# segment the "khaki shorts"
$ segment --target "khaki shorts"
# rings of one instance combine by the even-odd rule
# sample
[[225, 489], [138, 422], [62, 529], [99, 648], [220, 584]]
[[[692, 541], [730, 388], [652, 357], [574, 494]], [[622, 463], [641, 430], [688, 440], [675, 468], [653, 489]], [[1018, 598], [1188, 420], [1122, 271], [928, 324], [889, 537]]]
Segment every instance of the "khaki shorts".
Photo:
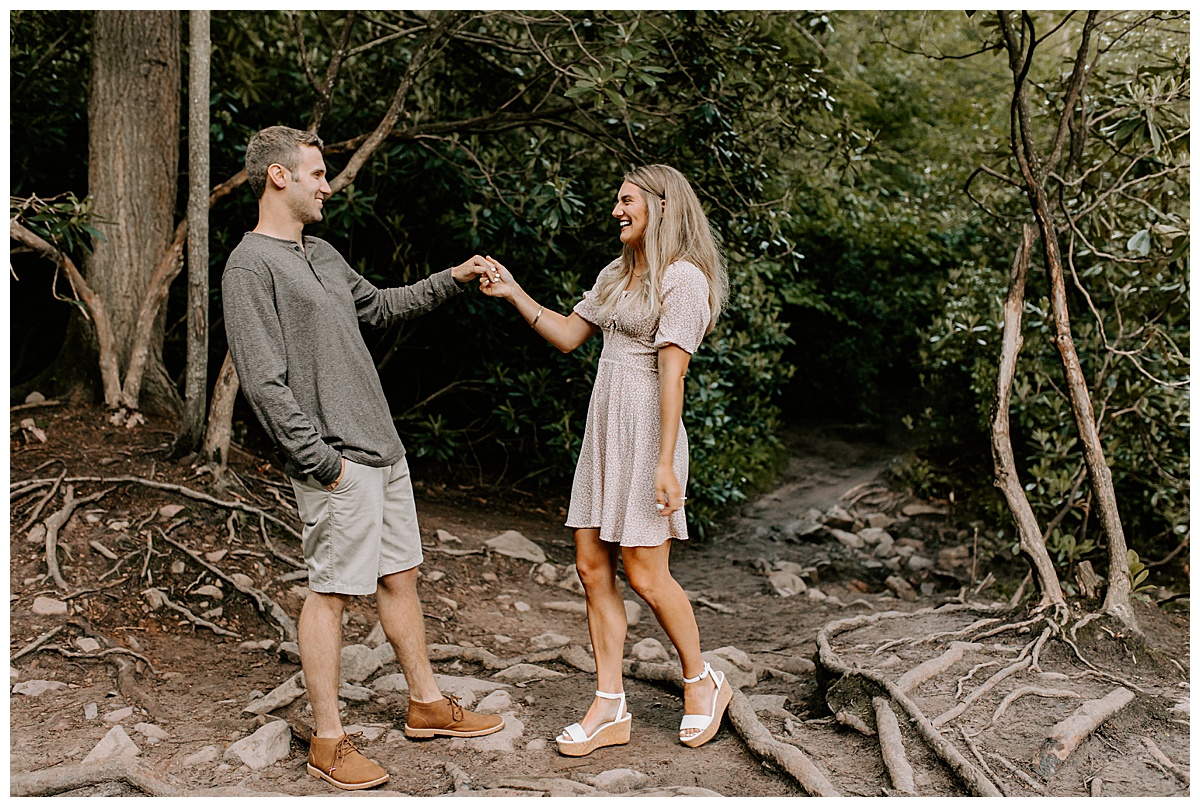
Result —
[[345, 459], [342, 479], [333, 491], [328, 491], [311, 476], [301, 480], [292, 478], [300, 518], [305, 522], [302, 537], [303, 551], [309, 575], [309, 587], [313, 592], [368, 596], [376, 591], [378, 578], [415, 567], [423, 561], [418, 523], [407, 460], [402, 457], [398, 462], [386, 467], [369, 467]]

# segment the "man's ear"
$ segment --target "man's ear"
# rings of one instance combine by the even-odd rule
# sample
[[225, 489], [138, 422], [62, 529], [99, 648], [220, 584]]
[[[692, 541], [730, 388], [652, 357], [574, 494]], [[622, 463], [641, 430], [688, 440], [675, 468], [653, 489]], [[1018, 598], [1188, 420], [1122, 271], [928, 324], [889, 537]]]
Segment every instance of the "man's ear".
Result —
[[280, 164], [274, 163], [267, 168], [267, 179], [278, 189], [283, 189], [287, 184], [289, 171]]

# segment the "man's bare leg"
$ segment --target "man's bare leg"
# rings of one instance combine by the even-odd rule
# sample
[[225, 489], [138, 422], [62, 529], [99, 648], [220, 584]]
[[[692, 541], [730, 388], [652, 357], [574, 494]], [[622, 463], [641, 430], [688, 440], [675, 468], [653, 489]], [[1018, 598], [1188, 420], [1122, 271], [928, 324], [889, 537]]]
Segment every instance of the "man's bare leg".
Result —
[[345, 595], [310, 592], [302, 609], [298, 626], [298, 643], [305, 683], [316, 726], [315, 736], [323, 738], [339, 738], [344, 733], [338, 709], [338, 694], [342, 617], [345, 605], [349, 598]]
[[379, 616], [384, 632], [395, 651], [408, 683], [410, 698], [418, 702], [431, 703], [441, 699], [442, 695], [434, 677], [428, 656], [422, 609], [416, 587], [418, 568], [413, 568], [379, 578], [376, 596]]

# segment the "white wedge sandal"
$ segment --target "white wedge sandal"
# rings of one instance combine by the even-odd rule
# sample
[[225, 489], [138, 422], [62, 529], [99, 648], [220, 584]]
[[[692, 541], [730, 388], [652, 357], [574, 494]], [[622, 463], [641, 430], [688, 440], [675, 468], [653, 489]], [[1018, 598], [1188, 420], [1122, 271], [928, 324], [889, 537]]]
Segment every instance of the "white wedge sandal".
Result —
[[[708, 714], [685, 714], [680, 725], [680, 742], [689, 747], [697, 747], [709, 741], [718, 731], [723, 715], [732, 697], [732, 688], [723, 686], [726, 678], [722, 672], [713, 670], [708, 662], [705, 661], [703, 673], [693, 678], [683, 678], [686, 684], [696, 683], [710, 675], [717, 686], [713, 698], [712, 706]], [[687, 737], [683, 736], [684, 730], [698, 730], [698, 732]]]
[[571, 739], [565, 741], [561, 736], [556, 739], [558, 749], [561, 754], [574, 757], [586, 755], [601, 747], [625, 744], [630, 741], [631, 717], [626, 706], [625, 693], [609, 693], [596, 690], [595, 695], [600, 698], [620, 701], [616, 718], [609, 722], [601, 724], [589, 737], [579, 722], [574, 723], [564, 729], [563, 733]]

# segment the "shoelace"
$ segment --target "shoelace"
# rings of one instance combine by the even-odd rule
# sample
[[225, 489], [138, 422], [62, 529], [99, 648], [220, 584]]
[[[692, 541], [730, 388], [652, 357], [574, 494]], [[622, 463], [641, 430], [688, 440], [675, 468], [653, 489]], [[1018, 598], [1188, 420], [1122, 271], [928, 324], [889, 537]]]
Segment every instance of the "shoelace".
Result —
[[453, 722], [457, 722], [462, 720], [464, 715], [463, 707], [458, 703], [458, 696], [452, 694], [445, 695], [451, 706]]
[[351, 740], [352, 737], [355, 738], [361, 737], [364, 732], [361, 731], [351, 734], [344, 735], [339, 742], [335, 749], [335, 756], [334, 763], [327, 772], [331, 775], [336, 770], [341, 761], [347, 757], [352, 753], [357, 752], [357, 748]]

